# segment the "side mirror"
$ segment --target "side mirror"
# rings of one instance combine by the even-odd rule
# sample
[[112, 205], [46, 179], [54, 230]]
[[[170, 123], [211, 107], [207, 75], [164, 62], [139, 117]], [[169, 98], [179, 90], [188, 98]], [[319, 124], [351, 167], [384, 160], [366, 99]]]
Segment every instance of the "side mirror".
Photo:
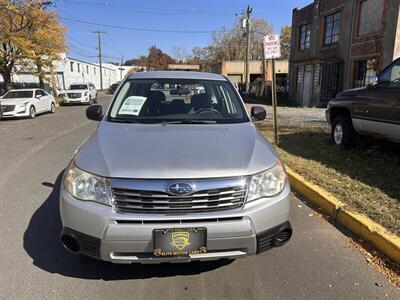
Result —
[[251, 115], [255, 120], [260, 121], [265, 119], [266, 117], [266, 111], [263, 107], [257, 106], [253, 106], [251, 109]]
[[103, 117], [102, 110], [102, 106], [100, 105], [92, 105], [88, 107], [86, 111], [86, 115], [88, 119], [96, 121], [101, 121], [102, 117]]

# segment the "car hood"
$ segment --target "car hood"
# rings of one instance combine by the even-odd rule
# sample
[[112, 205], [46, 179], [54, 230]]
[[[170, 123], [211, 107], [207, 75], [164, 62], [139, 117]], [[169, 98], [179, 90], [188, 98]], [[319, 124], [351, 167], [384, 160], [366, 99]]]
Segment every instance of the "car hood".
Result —
[[2, 105], [18, 105], [31, 100], [33, 98], [13, 98], [11, 99], [0, 99], [1, 106]]
[[348, 89], [338, 93], [336, 97], [337, 98], [344, 98], [357, 96], [358, 93], [363, 90], [367, 89], [367, 87], [360, 87], [362, 88], [358, 88]]
[[106, 177], [119, 178], [150, 179], [184, 179], [228, 177], [248, 175], [257, 173], [273, 166], [277, 159], [276, 153], [252, 123], [228, 124], [124, 124], [103, 121], [99, 125], [98, 129], [81, 147], [77, 152], [75, 158], [75, 164], [80, 168], [89, 172]]

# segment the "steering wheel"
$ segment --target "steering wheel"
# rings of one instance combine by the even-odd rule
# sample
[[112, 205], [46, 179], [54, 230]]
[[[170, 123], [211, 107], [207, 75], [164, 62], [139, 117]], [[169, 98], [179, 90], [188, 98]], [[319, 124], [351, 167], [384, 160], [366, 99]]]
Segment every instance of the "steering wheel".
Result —
[[199, 115], [198, 116], [210, 114], [215, 115], [219, 117], [222, 117], [222, 115], [218, 110], [211, 108], [202, 108], [197, 111], [196, 111], [195, 115]]

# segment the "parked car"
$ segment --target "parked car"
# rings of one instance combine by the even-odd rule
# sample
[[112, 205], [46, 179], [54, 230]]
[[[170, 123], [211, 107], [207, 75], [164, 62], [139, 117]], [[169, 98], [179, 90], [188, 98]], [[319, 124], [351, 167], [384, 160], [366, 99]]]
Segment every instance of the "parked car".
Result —
[[[125, 77], [108, 110], [103, 112], [101, 105], [92, 105], [86, 110], [87, 118], [100, 122], [96, 132], [78, 149], [65, 171], [60, 196], [60, 213], [63, 227], [61, 237], [64, 246], [71, 251], [114, 263], [186, 262], [196, 260], [232, 259], [260, 253], [271, 248], [284, 245], [291, 238], [292, 230], [289, 220], [290, 187], [285, 170], [274, 149], [258, 131], [246, 111], [243, 101], [235, 88], [226, 77], [216, 74], [196, 72], [142, 72]], [[168, 100], [169, 90], [174, 84], [192, 88], [203, 87], [205, 93], [192, 95], [188, 102], [185, 94]], [[266, 111], [261, 107], [252, 107], [251, 114], [255, 120], [265, 119]]]
[[108, 89], [108, 93], [110, 94], [114, 94], [114, 93], [120, 84], [120, 81], [119, 81], [115, 83], [114, 83], [111, 85], [110, 86]]
[[73, 83], [75, 84], [71, 84], [68, 90], [64, 92], [63, 97], [63, 104], [91, 104], [96, 102], [97, 98], [97, 91], [95, 87], [92, 83]]
[[342, 149], [349, 147], [353, 144], [356, 134], [364, 135], [391, 140], [400, 143], [400, 59], [397, 59], [386, 68], [366, 87], [342, 91], [334, 99], [329, 102], [326, 112], [326, 118], [331, 126], [331, 135], [333, 143]]
[[55, 101], [54, 97], [50, 95], [45, 91], [41, 89], [20, 89], [16, 90], [11, 90], [6, 93], [2, 96], [0, 98], [1, 105], [3, 114], [3, 118], [21, 117], [25, 117], [34, 118], [38, 114], [49, 112], [54, 113], [56, 109]]

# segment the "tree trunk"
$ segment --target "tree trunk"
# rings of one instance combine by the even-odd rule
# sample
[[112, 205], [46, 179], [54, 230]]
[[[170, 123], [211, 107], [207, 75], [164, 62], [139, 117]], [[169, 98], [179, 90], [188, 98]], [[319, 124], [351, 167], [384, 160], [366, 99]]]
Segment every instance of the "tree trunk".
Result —
[[51, 78], [52, 92], [53, 96], [57, 99], [57, 83], [56, 76], [54, 71], [54, 67], [52, 67], [50, 68]]
[[42, 89], [44, 89], [44, 79], [42, 65], [40, 61], [37, 61], [36, 63], [37, 67], [37, 71], [39, 80], [39, 87]]
[[4, 84], [4, 89], [7, 91], [12, 89], [13, 87], [12, 81], [11, 78], [11, 71], [8, 70], [8, 68], [6, 68], [0, 72], [3, 78]]

